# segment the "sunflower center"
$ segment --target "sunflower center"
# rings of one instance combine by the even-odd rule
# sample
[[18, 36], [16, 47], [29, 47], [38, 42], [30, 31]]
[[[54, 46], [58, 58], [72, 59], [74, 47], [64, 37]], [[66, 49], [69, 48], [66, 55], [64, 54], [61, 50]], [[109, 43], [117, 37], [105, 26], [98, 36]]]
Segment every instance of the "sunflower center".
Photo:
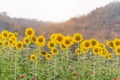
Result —
[[95, 48], [94, 51], [95, 52], [97, 53], [99, 51], [98, 48]]
[[70, 44], [70, 41], [68, 40], [65, 41], [66, 44]]
[[42, 55], [46, 55], [46, 52], [44, 51], [41, 52]]
[[54, 44], [52, 43], [49, 45], [52, 47], [54, 47]]
[[39, 38], [39, 42], [43, 42], [43, 39], [41, 38]]
[[32, 56], [33, 61], [35, 58], [35, 56]]
[[22, 45], [20, 43], [17, 45], [19, 49], [20, 47], [21, 49]]
[[76, 35], [75, 40], [79, 41], [81, 39], [79, 38], [81, 37], [77, 36]]
[[53, 52], [56, 53], [58, 51], [55, 49], [53, 49]]
[[36, 41], [36, 38], [34, 37], [31, 38], [33, 39], [31, 40]]
[[57, 39], [58, 41], [62, 41], [62, 37], [60, 36], [58, 36]]
[[116, 52], [120, 53], [120, 48], [116, 50], [118, 51]]
[[28, 33], [28, 35], [32, 35], [32, 31], [29, 30]]
[[117, 45], [115, 46], [119, 46], [120, 44], [119, 40], [118, 42], [117, 40], [115, 44]]
[[93, 46], [96, 44], [96, 41], [93, 41], [91, 42]]
[[2, 34], [5, 36], [3, 37], [7, 37], [7, 33]]
[[90, 45], [89, 42], [86, 42], [85, 45], [87, 47], [91, 46]]

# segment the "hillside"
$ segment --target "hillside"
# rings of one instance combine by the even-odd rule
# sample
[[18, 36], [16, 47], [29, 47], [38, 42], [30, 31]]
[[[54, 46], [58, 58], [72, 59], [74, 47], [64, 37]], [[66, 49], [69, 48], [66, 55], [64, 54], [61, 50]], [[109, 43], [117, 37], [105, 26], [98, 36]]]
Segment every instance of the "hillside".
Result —
[[57, 33], [70, 34], [70, 35], [74, 33], [79, 32], [86, 38], [97, 38], [99, 40], [105, 41], [107, 39], [113, 39], [115, 37], [120, 37], [120, 11], [119, 6], [120, 8], [120, 2], [113, 2], [115, 3], [111, 3], [103, 7], [98, 8], [95, 10], [91, 12], [87, 15], [85, 16], [81, 16], [77, 18], [71, 18], [71, 19], [67, 21], [62, 23], [58, 23], [44, 22], [33, 19], [16, 18], [12, 18], [6, 15], [6, 13], [1, 13], [0, 16], [0, 31], [4, 29], [6, 29], [12, 31], [17, 31], [23, 34], [20, 35], [24, 35], [24, 29], [27, 27], [33, 27], [37, 32], [37, 34], [42, 34], [46, 36], [47, 38], [50, 34], [55, 33]]

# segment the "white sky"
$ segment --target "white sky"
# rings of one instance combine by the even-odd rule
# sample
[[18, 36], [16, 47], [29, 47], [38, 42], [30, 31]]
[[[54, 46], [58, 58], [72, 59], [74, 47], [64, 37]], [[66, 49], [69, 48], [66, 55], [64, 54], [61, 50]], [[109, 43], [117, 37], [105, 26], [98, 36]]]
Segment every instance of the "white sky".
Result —
[[91, 11], [98, 7], [104, 6], [109, 3], [113, 1], [116, 1], [114, 0], [0, 0], [0, 12], [6, 11], [7, 12], [9, 16], [14, 17], [19, 17], [32, 19], [36, 19], [44, 21], [53, 21], [55, 22], [68, 20], [69, 18], [78, 16], [89, 13]]

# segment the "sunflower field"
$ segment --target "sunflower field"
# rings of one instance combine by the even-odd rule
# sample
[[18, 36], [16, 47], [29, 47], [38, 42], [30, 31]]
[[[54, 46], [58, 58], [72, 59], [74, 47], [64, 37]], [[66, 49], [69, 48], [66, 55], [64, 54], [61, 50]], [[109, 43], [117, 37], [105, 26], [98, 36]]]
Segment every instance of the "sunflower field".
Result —
[[71, 36], [69, 35], [64, 35], [59, 33], [55, 33], [50, 36], [48, 40], [42, 35], [40, 35], [36, 36], [35, 31], [33, 28], [27, 28], [25, 31], [25, 35], [23, 39], [19, 39], [19, 34], [16, 32], [12, 32], [5, 30], [3, 30], [0, 34], [0, 80], [120, 80], [120, 39], [118, 38], [113, 39], [115, 40], [110, 41], [106, 41], [106, 43], [104, 44], [95, 39], [84, 39], [82, 35], [80, 33], [76, 33]]

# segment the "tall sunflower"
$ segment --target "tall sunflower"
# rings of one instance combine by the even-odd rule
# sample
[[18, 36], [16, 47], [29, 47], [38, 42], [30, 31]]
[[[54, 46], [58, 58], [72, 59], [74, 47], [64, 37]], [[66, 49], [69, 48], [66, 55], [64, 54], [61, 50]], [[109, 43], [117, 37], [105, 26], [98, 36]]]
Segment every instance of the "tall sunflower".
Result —
[[18, 41], [17, 43], [16, 41], [15, 47], [16, 45], [16, 49], [21, 50], [23, 49], [23, 42], [22, 41]]
[[59, 52], [57, 48], [53, 48], [52, 47], [51, 52], [53, 55], [57, 55]]
[[116, 55], [120, 55], [120, 46], [118, 47], [116, 47], [115, 50]]
[[55, 42], [59, 44], [62, 44], [62, 42], [64, 39], [64, 35], [60, 34], [57, 34], [55, 38]]
[[113, 57], [114, 56], [110, 53], [107, 55], [108, 59], [112, 59]]
[[37, 56], [35, 54], [31, 54], [30, 57], [31, 62], [32, 61], [36, 61], [37, 60]]
[[42, 50], [38, 53], [42, 56], [44, 56], [48, 53], [44, 50]]
[[70, 36], [66, 36], [63, 41], [62, 44], [66, 47], [68, 48], [69, 47], [73, 45], [73, 42]]
[[78, 33], [77, 33], [73, 35], [73, 41], [76, 42], [81, 42], [83, 39], [82, 35]]
[[97, 45], [98, 45], [99, 42], [95, 39], [90, 39], [90, 41], [92, 48]]
[[47, 43], [48, 48], [55, 48], [56, 46], [56, 45], [55, 41], [48, 41], [48, 45]]
[[120, 39], [117, 38], [113, 40], [113, 45], [115, 49], [117, 47], [120, 46]]
[[111, 48], [115, 48], [114, 47], [113, 41], [107, 41], [106, 44], [108, 46]]
[[1, 34], [2, 34], [2, 38], [8, 38], [9, 36], [9, 32], [7, 30], [3, 30]]
[[80, 48], [76, 48], [75, 50], [75, 54], [79, 55], [83, 53], [82, 52]]
[[29, 45], [31, 42], [29, 37], [25, 37], [23, 38], [23, 42], [25, 45]]
[[34, 36], [35, 32], [33, 28], [27, 28], [25, 31], [25, 35], [29, 37]]
[[45, 46], [46, 40], [44, 36], [38, 36], [36, 42], [37, 45], [42, 47]]
[[52, 56], [51, 54], [46, 54], [46, 59], [49, 60], [53, 57]]

